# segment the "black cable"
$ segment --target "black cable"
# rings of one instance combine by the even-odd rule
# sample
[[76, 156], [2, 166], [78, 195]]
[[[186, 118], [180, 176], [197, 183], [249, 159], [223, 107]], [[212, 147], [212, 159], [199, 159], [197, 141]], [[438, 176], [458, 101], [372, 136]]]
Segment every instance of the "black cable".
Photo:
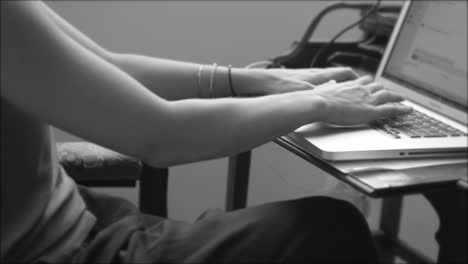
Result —
[[357, 21], [351, 24], [342, 30], [338, 33], [325, 45], [320, 48], [311, 60], [310, 67], [314, 67], [316, 63], [322, 54], [340, 37], [345, 33], [351, 29], [358, 25], [364, 21], [371, 15], [378, 10], [379, 7], [382, 0], [377, 0], [377, 1], [367, 14], [363, 16]]
[[[292, 49], [285, 53], [270, 60], [272, 63], [271, 67], [281, 67], [285, 63], [289, 61], [294, 59], [302, 53], [308, 46], [309, 41], [318, 26], [325, 15], [326, 15], [332, 11], [339, 9], [358, 9], [363, 10], [372, 8], [374, 5], [359, 3], [352, 3], [352, 4], [343, 1], [331, 4], [325, 8], [316, 15], [309, 25], [302, 38]], [[385, 6], [378, 9], [384, 11], [390, 8]]]
[[309, 25], [301, 39], [293, 49], [284, 54], [277, 57], [272, 60], [273, 62], [272, 67], [278, 67], [299, 55], [306, 47], [308, 42], [318, 26], [324, 16], [330, 12], [337, 9], [344, 8], [349, 5], [343, 2], [338, 2], [340, 3], [335, 3], [328, 6], [324, 9], [316, 16], [314, 18]]

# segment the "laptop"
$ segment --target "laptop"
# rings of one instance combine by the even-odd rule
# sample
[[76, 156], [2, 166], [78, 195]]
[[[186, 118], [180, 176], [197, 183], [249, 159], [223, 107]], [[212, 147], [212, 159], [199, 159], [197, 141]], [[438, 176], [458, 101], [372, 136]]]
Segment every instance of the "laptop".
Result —
[[389, 90], [399, 93], [407, 99], [402, 103], [413, 106], [414, 110], [410, 115], [380, 120], [359, 126], [342, 127], [321, 123], [314, 123], [301, 127], [286, 137], [303, 147], [308, 152], [323, 159], [337, 161], [346, 160], [385, 159], [426, 157], [443, 157], [468, 156], [467, 121], [467, 1], [422, 1], [416, 0], [405, 2], [386, 49], [375, 78]]

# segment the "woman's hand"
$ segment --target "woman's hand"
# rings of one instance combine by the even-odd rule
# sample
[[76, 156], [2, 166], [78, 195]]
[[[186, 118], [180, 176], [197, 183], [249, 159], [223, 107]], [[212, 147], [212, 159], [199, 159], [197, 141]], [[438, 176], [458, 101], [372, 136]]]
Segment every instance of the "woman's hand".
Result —
[[311, 95], [320, 97], [323, 101], [323, 110], [320, 114], [320, 121], [332, 124], [341, 125], [356, 125], [370, 122], [371, 121], [393, 116], [408, 114], [412, 111], [411, 107], [398, 103], [404, 100], [404, 97], [387, 90], [380, 84], [372, 82], [372, 78], [365, 76], [352, 81], [337, 83], [328, 83], [318, 86], [312, 91], [305, 92]]
[[235, 73], [233, 69], [233, 87], [238, 96], [258, 96], [282, 93], [298, 91], [310, 90], [331, 80], [342, 82], [354, 80], [360, 76], [349, 68], [343, 67], [335, 67], [333, 68], [325, 68], [321, 69], [317, 68], [305, 69], [237, 69]]
[[323, 106], [319, 107], [319, 113], [312, 114], [310, 122], [322, 121], [327, 123], [339, 125], [356, 125], [387, 117], [411, 113], [412, 108], [398, 103], [405, 99], [401, 96], [392, 92], [385, 90], [383, 86], [372, 81], [371, 76], [360, 77], [349, 68], [338, 68], [312, 69], [289, 70], [279, 69], [266, 70], [262, 69], [239, 69], [239, 78], [233, 79], [234, 90], [241, 96], [269, 95], [277, 93], [296, 92], [305, 97], [312, 96], [319, 99]]

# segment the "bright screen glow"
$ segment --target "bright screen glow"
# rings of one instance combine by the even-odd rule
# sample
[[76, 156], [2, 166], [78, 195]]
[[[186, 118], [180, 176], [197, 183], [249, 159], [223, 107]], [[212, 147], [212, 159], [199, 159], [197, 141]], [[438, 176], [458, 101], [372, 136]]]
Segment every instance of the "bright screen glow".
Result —
[[406, 16], [387, 64], [383, 75], [418, 92], [466, 111], [467, 105], [467, 73], [467, 1], [413, 1]]

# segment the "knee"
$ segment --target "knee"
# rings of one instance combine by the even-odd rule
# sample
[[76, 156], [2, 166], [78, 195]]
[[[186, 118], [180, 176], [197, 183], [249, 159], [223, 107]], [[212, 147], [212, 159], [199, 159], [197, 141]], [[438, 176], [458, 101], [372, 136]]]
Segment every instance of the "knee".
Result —
[[364, 217], [357, 207], [348, 201], [340, 199], [330, 197], [320, 196], [316, 202], [320, 204], [320, 209], [324, 212], [326, 212], [326, 215], [330, 217], [339, 218], [343, 217], [351, 219], [357, 219], [361, 220], [365, 218]]
[[310, 228], [321, 226], [329, 230], [338, 228], [341, 229], [353, 226], [362, 226], [367, 224], [365, 219], [357, 208], [353, 205], [346, 201], [324, 196], [316, 196], [314, 197], [302, 198], [297, 200], [285, 201], [262, 206], [260, 210], [255, 210], [255, 217], [251, 218], [255, 226], [269, 229], [273, 229], [277, 232], [281, 232], [282, 229], [287, 229], [287, 231], [296, 230], [316, 230], [316, 228]]
[[[367, 256], [372, 248], [367, 222], [357, 209], [348, 202], [334, 198], [326, 197], [311, 197], [301, 199], [268, 204], [238, 212], [241, 216], [249, 216], [235, 223], [242, 223], [243, 231], [249, 231], [250, 239], [258, 239], [259, 243], [265, 246], [268, 245], [279, 250], [290, 250], [293, 255], [322, 259], [333, 258], [333, 252], [339, 249], [341, 256], [352, 258], [356, 256]], [[277, 241], [283, 241], [280, 246]]]
[[317, 245], [313, 253], [320, 255], [319, 252], [327, 253], [324, 258], [335, 250], [339, 251], [342, 256], [346, 259], [362, 259], [361, 263], [373, 262], [368, 260], [375, 259], [375, 251], [369, 227], [365, 218], [355, 206], [346, 201], [328, 197], [314, 197], [298, 200], [297, 212], [293, 223], [296, 229], [301, 231], [301, 235], [305, 236], [309, 244]]
[[325, 196], [317, 196], [313, 197], [304, 198], [292, 201], [288, 208], [287, 213], [293, 216], [289, 218], [297, 225], [301, 225], [304, 224], [310, 226], [310, 223], [321, 223], [329, 226], [334, 225], [345, 226], [365, 222], [365, 218], [357, 208], [347, 201]]

